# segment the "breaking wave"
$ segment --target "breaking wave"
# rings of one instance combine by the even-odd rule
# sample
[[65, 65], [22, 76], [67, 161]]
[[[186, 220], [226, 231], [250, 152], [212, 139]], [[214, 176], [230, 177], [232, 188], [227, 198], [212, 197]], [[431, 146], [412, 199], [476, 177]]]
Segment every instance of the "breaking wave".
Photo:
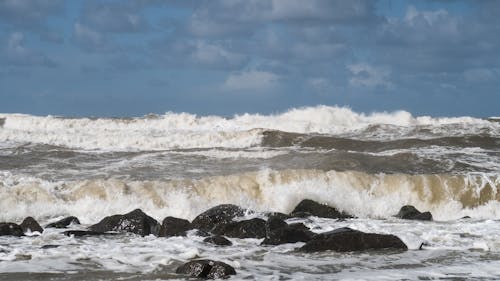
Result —
[[28, 216], [33, 216], [42, 221], [59, 216], [68, 215], [76, 215], [85, 223], [93, 223], [108, 215], [127, 212], [135, 208], [141, 208], [159, 220], [168, 215], [192, 219], [199, 213], [212, 206], [224, 203], [233, 203], [259, 211], [269, 211], [290, 212], [301, 199], [308, 198], [326, 203], [360, 217], [375, 218], [388, 218], [395, 214], [402, 205], [411, 204], [422, 210], [430, 210], [437, 220], [456, 219], [467, 215], [476, 218], [498, 218], [500, 214], [500, 178], [498, 174], [439, 175], [373, 174], [353, 171], [287, 170], [262, 170], [255, 172], [250, 172], [225, 176], [215, 176], [198, 179], [184, 179], [164, 181], [130, 181], [118, 179], [96, 179], [62, 182], [50, 182], [35, 178], [15, 176], [7, 172], [0, 175], [0, 203], [2, 210], [0, 221], [16, 221]]
[[216, 116], [198, 116], [186, 113], [169, 113], [159, 116], [155, 115], [136, 118], [65, 118], [49, 116], [42, 117], [18, 114], [0, 114], [0, 142], [35, 143], [90, 150], [108, 150], [117, 151], [140, 150], [163, 150], [181, 148], [209, 148], [213, 147], [244, 148], [261, 145], [264, 130], [274, 130], [304, 134], [319, 134], [342, 135], [350, 137], [367, 139], [426, 138], [449, 136], [479, 135], [496, 136], [500, 135], [500, 123], [469, 117], [443, 118], [434, 118], [426, 116], [416, 117], [405, 111], [366, 114], [358, 113], [344, 107], [317, 106], [289, 110], [281, 114], [269, 115], [249, 114], [237, 115], [231, 118]]

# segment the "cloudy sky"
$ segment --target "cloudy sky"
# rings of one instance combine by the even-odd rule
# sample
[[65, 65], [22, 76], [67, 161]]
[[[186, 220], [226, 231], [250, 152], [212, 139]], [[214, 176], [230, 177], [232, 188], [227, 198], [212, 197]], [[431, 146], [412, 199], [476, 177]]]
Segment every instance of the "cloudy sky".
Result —
[[347, 106], [361, 112], [407, 110], [416, 115], [451, 116], [466, 115], [485, 117], [500, 114], [500, 1], [484, 1], [324, 0], [219, 0], [201, 1], [179, 0], [166, 1], [148, 0], [108, 1], [0, 0], [0, 112], [11, 112], [76, 116], [133, 116], [170, 111], [229, 115], [246, 112], [270, 113], [283, 111], [289, 108], [322, 104]]

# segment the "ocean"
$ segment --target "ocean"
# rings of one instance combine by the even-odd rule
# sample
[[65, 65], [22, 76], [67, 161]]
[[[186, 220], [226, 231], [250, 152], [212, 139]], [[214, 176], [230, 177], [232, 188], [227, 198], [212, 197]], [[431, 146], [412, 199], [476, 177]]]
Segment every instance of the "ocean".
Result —
[[[186, 237], [167, 238], [127, 234], [112, 236], [68, 237], [60, 233], [64, 230], [48, 228], [40, 235], [32, 233], [22, 237], [0, 236], [0, 280], [185, 280], [184, 276], [175, 274], [176, 267], [193, 258], [206, 258], [222, 261], [234, 267], [237, 273], [232, 280], [500, 280], [500, 118], [493, 118], [413, 116], [404, 111], [363, 114], [344, 107], [318, 106], [292, 109], [275, 115], [243, 114], [231, 117], [194, 115], [187, 113], [169, 113], [132, 118], [72, 118], [15, 114], [0, 114], [0, 222], [20, 222], [29, 215], [44, 225], [70, 215], [78, 217], [82, 225], [75, 225], [72, 229], [83, 229], [109, 215], [122, 214], [139, 208], [160, 222], [168, 215], [191, 220], [210, 207], [229, 203], [253, 210], [246, 217], [264, 217], [266, 211], [289, 213], [302, 199], [312, 199], [357, 216], [353, 219], [337, 220], [314, 217], [292, 218], [287, 222], [302, 222], [316, 234], [345, 226], [362, 231], [397, 235], [410, 249], [403, 252], [372, 251], [339, 253], [334, 252], [304, 253], [296, 251], [304, 242], [274, 246], [260, 246], [261, 239], [231, 239], [233, 246], [219, 247], [202, 242], [203, 238], [191, 233]], [[404, 220], [394, 217], [402, 206], [408, 204], [432, 213], [434, 221]]]

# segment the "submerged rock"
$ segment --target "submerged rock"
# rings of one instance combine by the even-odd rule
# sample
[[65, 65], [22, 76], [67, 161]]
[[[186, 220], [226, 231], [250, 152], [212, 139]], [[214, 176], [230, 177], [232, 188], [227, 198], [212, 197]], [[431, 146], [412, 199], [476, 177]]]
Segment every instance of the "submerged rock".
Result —
[[219, 261], [207, 260], [194, 260], [188, 262], [177, 268], [176, 273], [181, 274], [185, 274], [194, 277], [212, 279], [227, 278], [231, 275], [237, 274], [233, 267], [225, 263]]
[[383, 249], [394, 249], [407, 250], [407, 246], [396, 236], [392, 235], [384, 234], [367, 233], [345, 227], [346, 228], [341, 228], [331, 231], [315, 235], [313, 238], [300, 248], [300, 251], [309, 252], [314, 252], [330, 250], [340, 252], [359, 251]]
[[325, 204], [321, 204], [309, 199], [305, 199], [300, 202], [291, 213], [290, 215], [296, 217], [305, 217], [310, 215], [319, 217], [336, 219], [341, 218], [352, 218], [352, 216], [344, 212], [341, 212], [336, 209]]
[[411, 205], [406, 205], [402, 207], [396, 216], [397, 217], [402, 219], [415, 220], [420, 220], [429, 221], [433, 220], [432, 214], [429, 212], [421, 212]]
[[159, 236], [161, 237], [182, 236], [186, 236], [187, 231], [191, 230], [192, 228], [191, 223], [187, 220], [173, 217], [169, 216], [170, 217], [166, 217], [163, 221], [159, 232]]
[[3, 223], [0, 223], [0, 236], [16, 236], [21, 237], [19, 236], [24, 236], [24, 232], [22, 228], [18, 225], [14, 223], [5, 222], [1, 222]]
[[24, 233], [31, 232], [37, 232], [41, 233], [44, 231], [42, 227], [40, 225], [34, 218], [30, 217], [26, 217], [20, 225], [20, 226], [23, 230]]
[[80, 224], [80, 222], [77, 218], [73, 216], [69, 216], [53, 223], [48, 224], [46, 227], [47, 228], [66, 228], [71, 224]]
[[115, 231], [120, 232], [129, 232], [137, 234], [144, 236], [152, 234], [158, 236], [160, 228], [160, 224], [154, 219], [146, 214], [140, 209], [137, 209], [133, 211], [124, 215], [115, 215], [106, 217], [96, 224], [90, 226], [90, 231], [101, 232]]
[[211, 231], [218, 226], [227, 224], [233, 221], [235, 217], [243, 216], [245, 212], [243, 209], [238, 206], [231, 204], [223, 204], [211, 208], [196, 217], [192, 222], [192, 227], [195, 228], [206, 231]]
[[231, 222], [227, 224], [220, 225], [212, 231], [217, 234], [235, 238], [256, 238], [258, 239], [266, 237], [266, 223], [263, 219], [257, 218], [252, 218], [254, 219], [240, 221], [236, 222]]
[[116, 235], [116, 233], [102, 232], [93, 231], [77, 230], [70, 230], [68, 231], [64, 231], [63, 234], [67, 236], [81, 237], [84, 236], [92, 236], [111, 235]]
[[215, 236], [208, 237], [203, 240], [203, 242], [209, 243], [220, 246], [231, 246], [232, 244], [232, 242], [228, 240], [228, 239], [224, 237], [219, 235], [215, 235]]

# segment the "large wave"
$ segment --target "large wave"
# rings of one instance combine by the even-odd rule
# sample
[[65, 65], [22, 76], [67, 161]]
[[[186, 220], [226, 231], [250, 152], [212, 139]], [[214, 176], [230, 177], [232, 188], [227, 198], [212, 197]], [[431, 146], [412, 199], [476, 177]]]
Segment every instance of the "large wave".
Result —
[[345, 107], [316, 106], [294, 109], [276, 115], [245, 114], [227, 118], [216, 116], [198, 116], [186, 113], [169, 113], [159, 116], [150, 116], [123, 119], [117, 118], [65, 118], [49, 116], [43, 117], [18, 114], [0, 114], [0, 142], [32, 143], [47, 144], [89, 150], [112, 150], [116, 151], [133, 150], [160, 150], [180, 148], [205, 148], [216, 147], [243, 148], [260, 145], [265, 130], [275, 130], [305, 134], [343, 134], [352, 137], [386, 139], [406, 137], [420, 137], [458, 136], [474, 134], [500, 136], [500, 123], [471, 117], [435, 118], [426, 116], [416, 117], [405, 111], [387, 112], [367, 114], [357, 113]]
[[199, 213], [212, 206], [224, 203], [232, 203], [259, 211], [269, 211], [290, 212], [300, 200], [307, 198], [326, 203], [360, 217], [375, 218], [388, 218], [395, 214], [402, 205], [411, 204], [424, 211], [430, 210], [437, 220], [456, 219], [466, 215], [476, 218], [498, 218], [500, 214], [500, 177], [496, 174], [440, 175], [374, 174], [352, 171], [288, 170], [262, 170], [238, 174], [207, 177], [200, 179], [184, 179], [164, 181], [132, 181], [116, 179], [95, 179], [61, 182], [51, 182], [29, 177], [15, 176], [7, 172], [0, 174], [0, 203], [2, 210], [0, 221], [16, 221], [28, 216], [33, 216], [42, 221], [59, 216], [68, 215], [76, 215], [85, 223], [93, 223], [108, 215], [127, 212], [135, 208], [141, 208], [158, 219], [169, 215], [191, 219]]

